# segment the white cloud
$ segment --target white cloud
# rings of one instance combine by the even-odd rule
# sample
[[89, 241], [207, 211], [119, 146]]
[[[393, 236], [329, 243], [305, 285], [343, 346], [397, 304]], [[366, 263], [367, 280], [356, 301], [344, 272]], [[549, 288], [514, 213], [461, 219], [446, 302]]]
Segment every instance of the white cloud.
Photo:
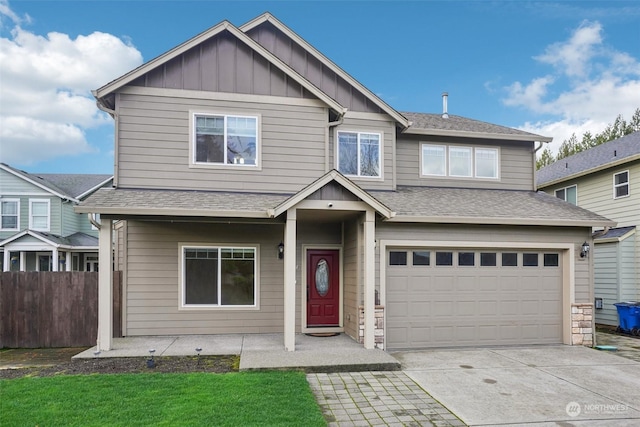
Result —
[[66, 34], [51, 31], [45, 37], [21, 28], [20, 23], [28, 23], [30, 19], [18, 17], [10, 8], [7, 0], [0, 0], [0, 13], [3, 29], [7, 20], [14, 24], [9, 37], [0, 37], [0, 73], [2, 77], [0, 88], [0, 121], [1, 125], [0, 140], [3, 162], [29, 164], [61, 156], [86, 153], [95, 150], [86, 139], [84, 130], [111, 123], [111, 119], [98, 110], [90, 91], [101, 86], [142, 63], [142, 55], [133, 45], [109, 34], [97, 32], [72, 39]]
[[555, 152], [560, 144], [574, 133], [580, 138], [586, 130], [594, 134], [600, 132], [621, 113], [628, 121], [636, 109], [640, 107], [640, 61], [627, 53], [618, 51], [603, 44], [603, 28], [600, 23], [584, 21], [566, 41], [555, 43], [547, 47], [543, 54], [534, 58], [539, 62], [553, 66], [553, 72], [541, 77], [534, 78], [528, 83], [515, 82], [505, 88], [507, 95], [503, 102], [509, 106], [522, 107], [534, 113], [548, 115], [551, 119], [525, 123], [521, 129], [555, 138], [550, 148]]

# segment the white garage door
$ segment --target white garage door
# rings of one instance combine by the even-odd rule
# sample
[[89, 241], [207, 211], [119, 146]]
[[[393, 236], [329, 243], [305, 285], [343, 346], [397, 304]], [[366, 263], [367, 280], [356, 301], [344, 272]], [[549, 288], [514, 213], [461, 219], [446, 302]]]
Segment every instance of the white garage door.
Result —
[[562, 343], [562, 284], [561, 253], [551, 251], [493, 250], [409, 249], [389, 249], [386, 258], [386, 347], [392, 349], [474, 346], [543, 344]]

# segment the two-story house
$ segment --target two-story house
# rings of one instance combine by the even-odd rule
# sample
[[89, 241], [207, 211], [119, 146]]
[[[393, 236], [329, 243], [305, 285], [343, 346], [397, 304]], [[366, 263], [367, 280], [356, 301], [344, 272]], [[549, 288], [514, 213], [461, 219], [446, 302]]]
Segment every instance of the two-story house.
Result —
[[537, 180], [538, 188], [552, 195], [616, 221], [617, 228], [607, 228], [597, 227], [594, 231], [594, 242], [596, 323], [609, 325], [618, 325], [619, 321], [615, 302], [640, 301], [640, 237], [637, 233], [640, 222], [640, 192], [637, 187], [640, 182], [640, 132], [636, 132], [560, 160], [538, 171]]
[[101, 214], [99, 349], [112, 348], [110, 277], [111, 221], [121, 220], [116, 235], [116, 263], [123, 274], [123, 335], [283, 333], [285, 350], [294, 351], [296, 333], [344, 333], [363, 343], [365, 348], [413, 348], [453, 346], [592, 342], [592, 322], [571, 323], [590, 315], [593, 300], [592, 262], [588, 254], [592, 227], [614, 225], [611, 221], [535, 190], [534, 156], [547, 137], [447, 114], [404, 113], [395, 110], [268, 12], [238, 28], [226, 20], [93, 92], [101, 107], [115, 118], [115, 188], [99, 190], [76, 208], [77, 212]]
[[73, 212], [75, 206], [99, 188], [112, 185], [112, 175], [86, 174], [37, 174], [24, 172], [1, 162], [0, 167], [0, 265], [3, 271], [98, 271], [98, 245], [97, 228], [92, 225], [87, 215]]

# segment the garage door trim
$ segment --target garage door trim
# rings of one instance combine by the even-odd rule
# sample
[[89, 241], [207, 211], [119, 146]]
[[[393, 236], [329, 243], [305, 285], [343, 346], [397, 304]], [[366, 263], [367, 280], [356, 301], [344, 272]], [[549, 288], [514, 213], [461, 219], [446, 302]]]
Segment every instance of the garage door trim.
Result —
[[[380, 300], [382, 305], [386, 305], [386, 252], [391, 248], [440, 248], [463, 249], [499, 249], [532, 250], [542, 251], [547, 250], [556, 250], [561, 251], [562, 267], [562, 332], [563, 344], [571, 345], [571, 306], [575, 301], [575, 255], [576, 247], [574, 243], [551, 243], [537, 242], [533, 243], [521, 242], [492, 242], [480, 241], [476, 242], [464, 241], [387, 240], [379, 241], [380, 251], [379, 255], [380, 277]], [[384, 319], [385, 336], [387, 333], [387, 315]]]

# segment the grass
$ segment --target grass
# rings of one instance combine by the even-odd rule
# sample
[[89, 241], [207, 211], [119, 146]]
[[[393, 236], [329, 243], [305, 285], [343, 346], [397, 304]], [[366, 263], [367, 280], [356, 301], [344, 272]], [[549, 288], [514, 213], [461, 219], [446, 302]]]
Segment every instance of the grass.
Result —
[[8, 380], [0, 380], [0, 425], [4, 427], [15, 426], [171, 426], [204, 426], [208, 425], [225, 426], [322, 426], [327, 425], [302, 372], [256, 372], [252, 373], [207, 374], [136, 374], [30, 377]]

